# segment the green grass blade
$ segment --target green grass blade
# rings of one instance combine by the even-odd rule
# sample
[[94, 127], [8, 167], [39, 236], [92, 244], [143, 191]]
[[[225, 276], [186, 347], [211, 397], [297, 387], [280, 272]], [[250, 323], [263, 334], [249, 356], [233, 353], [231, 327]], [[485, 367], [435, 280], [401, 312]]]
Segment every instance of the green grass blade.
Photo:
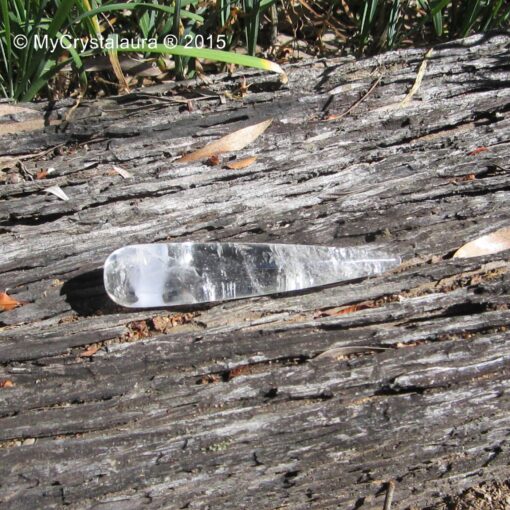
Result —
[[498, 15], [503, 5], [503, 0], [498, 0], [490, 4], [486, 7], [488, 12], [485, 18], [482, 22], [481, 30], [486, 31], [496, 26], [498, 21]]
[[501, 25], [508, 22], [510, 18], [510, 6], [505, 13], [501, 16], [499, 20], [499, 24]]
[[269, 7], [275, 3], [276, 3], [277, 0], [261, 0], [260, 3], [259, 9], [260, 11], [261, 12]]
[[396, 38], [398, 33], [398, 25], [400, 17], [400, 0], [393, 0], [392, 6], [391, 8], [387, 26], [387, 45], [388, 49], [392, 49], [395, 43]]
[[362, 45], [365, 46], [367, 42], [369, 33], [373, 25], [378, 4], [378, 0], [366, 0], [365, 2], [359, 29], [360, 32]]
[[55, 37], [57, 33], [61, 28], [66, 19], [75, 3], [75, 0], [63, 0], [58, 6], [57, 10], [48, 28], [48, 34], [50, 38]]
[[435, 32], [438, 37], [441, 37], [443, 33], [443, 21], [442, 12], [440, 9], [439, 11], [432, 15], [432, 19], [434, 27]]
[[[108, 4], [104, 5], [92, 10], [83, 13], [74, 19], [74, 23], [79, 23], [82, 19], [102, 13], [121, 11], [125, 10], [127, 5], [129, 5], [129, 9], [132, 10], [141, 7], [143, 7], [168, 13], [174, 15], [175, 13], [175, 8], [162, 5], [139, 2], [132, 2], [128, 4], [124, 3]], [[204, 23], [204, 18], [201, 16], [186, 10], [182, 9], [180, 11], [180, 16], [200, 23]]]
[[2, 43], [2, 53], [4, 58], [5, 66], [5, 70], [7, 77], [7, 85], [11, 96], [13, 93], [13, 86], [12, 75], [13, 67], [12, 58], [11, 33], [9, 15], [9, 11], [8, 7], [7, 0], [1, 0], [0, 4], [3, 20], [4, 29], [5, 37], [5, 52]]
[[[33, 83], [29, 88], [28, 84], [33, 80], [40, 80], [41, 75], [46, 75], [48, 71], [46, 68], [48, 63], [54, 61], [47, 58], [45, 49], [40, 49], [34, 52], [33, 47], [29, 39], [29, 45], [24, 52], [26, 67], [23, 71], [21, 79], [17, 87], [17, 91], [16, 95], [26, 97], [29, 93], [23, 91], [32, 89]], [[46, 33], [49, 39], [55, 39], [62, 26], [65, 22], [76, 0], [62, 0], [57, 9], [47, 29]], [[33, 34], [35, 30], [40, 31], [38, 20], [42, 19], [43, 10], [45, 3], [41, 3], [37, 17], [31, 22], [30, 18], [26, 20], [26, 32]]]
[[433, 16], [444, 9], [450, 2], [452, 0], [439, 0], [435, 2], [434, 2], [431, 7], [431, 15]]
[[139, 28], [142, 32], [144, 38], [147, 39], [149, 36], [150, 28], [151, 28], [149, 11], [145, 11], [140, 17], [138, 23]]
[[217, 2], [217, 6], [219, 13], [220, 23], [220, 27], [222, 27], [226, 24], [233, 6], [233, 2], [232, 1], [232, 5], [230, 0], [219, 0], [219, 2]]
[[260, 0], [243, 0], [244, 13], [247, 15], [244, 17], [246, 37], [248, 49], [248, 53], [251, 55], [255, 55], [260, 22]]
[[444, 30], [444, 26], [443, 11], [450, 2], [450, 0], [440, 0], [436, 1], [431, 4], [426, 0], [422, 4], [429, 13], [430, 18], [432, 21], [436, 35], [440, 38], [443, 34]]
[[225, 51], [211, 49], [188, 47], [180, 45], [173, 47], [169, 47], [162, 44], [152, 45], [143, 45], [121, 46], [116, 50], [120, 52], [141, 51], [149, 53], [158, 53], [175, 55], [184, 57], [199, 58], [261, 69], [283, 74], [283, 71], [279, 65], [266, 59]]
[[[63, 66], [59, 65], [54, 64], [47, 65], [44, 73], [32, 83], [29, 89], [22, 98], [22, 101], [31, 101], [37, 94], [47, 83]], [[82, 59], [74, 47], [67, 40], [62, 33], [57, 32], [56, 36], [69, 53], [71, 57], [65, 61], [65, 66], [69, 63], [73, 63], [79, 72], [79, 78], [82, 85], [86, 87], [87, 79]]]
[[31, 101], [37, 94], [48, 82], [51, 78], [53, 76], [73, 60], [70, 58], [58, 63], [54, 60], [47, 60], [40, 75], [32, 82], [29, 88], [21, 97], [21, 101], [26, 102]]

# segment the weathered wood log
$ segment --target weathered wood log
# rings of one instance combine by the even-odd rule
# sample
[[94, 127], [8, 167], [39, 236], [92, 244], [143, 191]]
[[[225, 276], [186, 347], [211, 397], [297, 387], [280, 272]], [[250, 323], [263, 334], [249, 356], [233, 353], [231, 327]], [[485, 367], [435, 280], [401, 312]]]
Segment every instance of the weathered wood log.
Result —
[[[421, 48], [392, 52], [371, 59], [304, 62], [288, 65], [289, 85], [262, 73], [246, 71], [250, 94], [238, 100], [220, 101], [226, 91], [234, 92], [240, 76], [220, 76], [199, 93], [194, 83], [162, 85], [121, 97], [82, 102], [69, 123], [0, 136], [0, 153], [21, 162], [3, 175], [7, 182], [0, 186], [0, 286], [25, 305], [0, 314], [0, 381], [0, 498], [3, 508], [262, 508], [382, 508], [388, 482], [396, 481], [392, 509], [427, 506], [485, 480], [509, 478], [510, 382], [509, 303], [510, 267], [507, 252], [471, 259], [451, 259], [453, 251], [469, 240], [509, 224], [510, 35], [494, 33], [438, 46], [429, 58], [421, 86], [408, 104], [400, 104], [414, 83], [425, 53]], [[109, 301], [102, 286], [101, 265], [110, 252], [126, 243], [166, 241], [223, 240], [378, 246], [405, 258], [401, 267], [384, 275], [301, 293], [244, 300], [180, 310], [124, 310]], [[196, 163], [177, 166], [174, 158], [221, 135], [272, 116], [275, 122], [261, 138], [236, 156], [257, 155], [257, 163], [240, 171]], [[73, 103], [66, 100], [45, 113], [46, 119], [61, 120]], [[42, 190], [58, 184], [71, 199], [64, 202]], [[124, 180], [111, 169], [116, 164], [135, 176]], [[45, 179], [30, 180], [39, 170], [55, 168]], [[376, 87], [347, 115], [341, 116], [378, 81]], [[48, 105], [26, 105], [41, 116]]]

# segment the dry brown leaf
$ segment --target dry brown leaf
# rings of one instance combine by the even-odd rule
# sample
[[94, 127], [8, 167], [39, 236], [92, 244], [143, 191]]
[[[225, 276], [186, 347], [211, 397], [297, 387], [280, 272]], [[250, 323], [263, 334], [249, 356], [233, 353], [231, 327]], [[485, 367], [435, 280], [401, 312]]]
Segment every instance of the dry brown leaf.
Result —
[[337, 316], [351, 313], [377, 307], [376, 303], [370, 301], [356, 304], [344, 307], [339, 307], [331, 309], [325, 310], [319, 310], [315, 313], [314, 318], [320, 318], [324, 317]]
[[48, 171], [43, 169], [36, 173], [35, 179], [37, 180], [41, 180], [46, 178], [48, 174]]
[[472, 151], [468, 153], [469, 156], [473, 156], [478, 154], [482, 152], [484, 152], [490, 150], [486, 147], [484, 146], [480, 146], [482, 147], [478, 147]]
[[370, 308], [374, 306], [366, 303], [359, 303], [342, 309], [333, 314], [334, 315], [336, 316], [341, 315], [352, 313]]
[[129, 85], [124, 74], [116, 51], [109, 51], [108, 55], [113, 71], [118, 81], [119, 85], [119, 93], [129, 93], [130, 91]]
[[425, 54], [423, 60], [420, 65], [417, 73], [415, 81], [409, 92], [401, 102], [399, 107], [404, 107], [408, 105], [413, 97], [419, 89], [426, 71], [428, 60], [432, 57], [433, 50], [431, 47]]
[[260, 123], [243, 128], [208, 144], [203, 148], [186, 155], [185, 155], [175, 162], [180, 163], [187, 163], [206, 159], [212, 156], [227, 152], [239, 151], [258, 138], [271, 124], [273, 119], [269, 119]]
[[3, 311], [8, 311], [13, 309], [24, 304], [24, 303], [16, 300], [11, 297], [6, 293], [4, 292], [0, 292], [0, 310]]
[[455, 258], [467, 258], [493, 254], [510, 249], [510, 227], [505, 227], [489, 234], [481, 237], [462, 246], [453, 256]]
[[241, 97], [242, 98], [246, 96], [248, 94], [249, 90], [250, 84], [248, 84], [246, 78], [243, 76], [239, 83], [239, 93]]
[[220, 375], [216, 374], [208, 374], [202, 376], [198, 379], [197, 384], [210, 384], [222, 382], [222, 378]]
[[126, 170], [120, 167], [113, 165], [112, 167], [115, 172], [125, 179], [128, 179], [133, 177], [133, 175], [129, 172]]
[[88, 347], [88, 348], [81, 352], [79, 356], [82, 357], [91, 357], [99, 350], [99, 346], [95, 344], [93, 344]]
[[242, 375], [250, 374], [251, 373], [251, 369], [250, 365], [242, 365], [229, 370], [225, 375], [227, 380], [229, 381], [236, 377], [238, 377]]
[[289, 81], [288, 75], [286, 73], [282, 71], [283, 72], [279, 73], [279, 81], [284, 85], [286, 85]]
[[233, 161], [226, 164], [226, 167], [233, 170], [246, 168], [255, 162], [257, 158], [253, 156], [244, 159], [238, 160]]
[[376, 346], [345, 346], [343, 347], [335, 347], [327, 350], [316, 356], [314, 359], [332, 358], [338, 360], [350, 355], [354, 354], [358, 354], [376, 351], [382, 351], [387, 350], [387, 348]]
[[15, 386], [14, 382], [8, 379], [3, 379], [5, 380], [0, 380], [0, 388], [11, 388]]
[[220, 164], [221, 162], [219, 155], [215, 154], [211, 156], [210, 156], [206, 162], [207, 165], [212, 166], [216, 166]]

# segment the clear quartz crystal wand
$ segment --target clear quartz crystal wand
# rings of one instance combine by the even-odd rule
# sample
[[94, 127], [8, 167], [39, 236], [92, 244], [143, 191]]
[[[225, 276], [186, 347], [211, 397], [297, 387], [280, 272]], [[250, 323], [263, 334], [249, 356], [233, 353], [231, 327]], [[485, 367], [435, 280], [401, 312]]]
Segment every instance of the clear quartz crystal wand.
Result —
[[172, 306], [219, 301], [295, 291], [378, 274], [400, 264], [400, 258], [360, 247], [340, 248], [309, 245], [239, 243], [205, 243], [187, 242], [178, 243], [129, 245], [118, 249], [107, 258], [104, 267], [104, 280], [106, 291], [113, 301], [123, 306], [136, 308]]

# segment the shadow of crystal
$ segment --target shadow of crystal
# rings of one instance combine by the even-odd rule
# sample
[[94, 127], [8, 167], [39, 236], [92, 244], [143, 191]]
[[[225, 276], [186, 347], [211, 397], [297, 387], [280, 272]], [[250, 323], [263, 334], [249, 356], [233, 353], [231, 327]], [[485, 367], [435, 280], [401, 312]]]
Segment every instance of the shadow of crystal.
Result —
[[187, 312], [205, 310], [210, 308], [216, 303], [205, 303], [193, 305], [184, 305], [168, 307], [140, 308], [129, 308], [119, 305], [112, 301], [105, 290], [103, 278], [103, 268], [86, 272], [70, 279], [62, 285], [61, 295], [64, 295], [72, 310], [81, 316], [102, 315], [115, 313], [132, 314], [138, 311], [156, 310], [164, 308], [165, 310], [179, 312], [183, 311]]

